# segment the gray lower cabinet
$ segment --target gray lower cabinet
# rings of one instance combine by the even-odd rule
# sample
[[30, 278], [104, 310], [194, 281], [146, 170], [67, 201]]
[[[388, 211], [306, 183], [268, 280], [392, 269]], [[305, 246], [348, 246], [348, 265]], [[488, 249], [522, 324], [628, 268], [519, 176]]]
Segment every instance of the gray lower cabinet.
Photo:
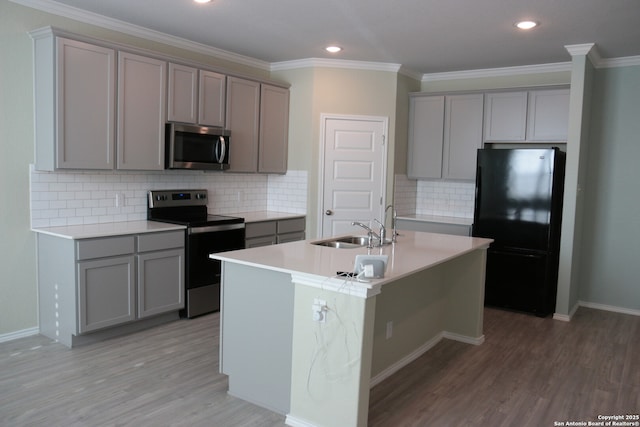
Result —
[[441, 222], [429, 221], [410, 220], [398, 218], [397, 221], [396, 226], [398, 230], [405, 230], [443, 234], [447, 234], [465, 236], [471, 236], [471, 225], [465, 224]]
[[184, 307], [184, 267], [185, 263], [184, 254], [184, 233], [180, 232], [156, 233], [137, 236], [138, 242], [137, 267], [137, 284], [138, 318], [144, 318], [171, 311], [180, 309]]
[[77, 306], [78, 314], [78, 333], [81, 334], [135, 320], [135, 259], [133, 255], [78, 262], [77, 266], [78, 272], [78, 302]]
[[40, 333], [71, 347], [82, 341], [83, 337], [104, 333], [117, 335], [119, 326], [129, 327], [130, 331], [152, 316], [175, 312], [184, 307], [184, 232], [180, 230], [75, 240], [38, 233], [38, 272]]
[[305, 231], [306, 217], [298, 217], [276, 220], [271, 220], [252, 222], [246, 223], [245, 234], [245, 247], [248, 248], [264, 246], [301, 240], [305, 240]]

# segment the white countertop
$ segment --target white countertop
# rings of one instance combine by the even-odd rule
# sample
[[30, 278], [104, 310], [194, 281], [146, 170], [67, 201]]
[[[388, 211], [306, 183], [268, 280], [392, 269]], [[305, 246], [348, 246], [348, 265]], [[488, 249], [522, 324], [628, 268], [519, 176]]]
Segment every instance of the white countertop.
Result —
[[255, 211], [251, 212], [245, 212], [233, 213], [229, 215], [238, 217], [242, 217], [245, 219], [245, 223], [277, 220], [295, 218], [301, 218], [306, 216], [306, 214], [299, 214], [283, 212], [273, 211]]
[[413, 221], [417, 221], [439, 223], [451, 224], [458, 225], [467, 225], [469, 226], [473, 224], [473, 218], [456, 217], [432, 215], [410, 214], [404, 215], [398, 215], [397, 219]]
[[374, 279], [369, 283], [363, 283], [363, 286], [378, 286], [429, 268], [475, 250], [487, 248], [492, 241], [488, 239], [409, 231], [402, 231], [397, 238], [397, 243], [379, 248], [368, 249], [364, 247], [340, 249], [310, 244], [323, 239], [315, 239], [213, 254], [209, 256], [214, 259], [288, 273], [316, 276], [320, 280], [336, 277], [338, 271], [353, 271], [356, 254], [385, 254], [389, 256], [385, 277], [381, 279]]
[[83, 239], [114, 236], [176, 230], [183, 230], [187, 228], [183, 225], [172, 224], [154, 221], [128, 221], [108, 223], [52, 227], [34, 228], [31, 231], [68, 239]]

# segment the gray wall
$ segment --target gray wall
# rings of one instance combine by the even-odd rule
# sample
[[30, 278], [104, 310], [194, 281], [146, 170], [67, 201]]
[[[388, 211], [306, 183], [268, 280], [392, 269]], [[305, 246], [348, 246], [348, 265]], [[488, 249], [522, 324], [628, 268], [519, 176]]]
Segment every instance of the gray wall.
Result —
[[582, 258], [579, 275], [579, 300], [587, 302], [636, 310], [640, 310], [640, 192], [637, 185], [640, 180], [640, 169], [638, 165], [640, 158], [640, 66], [596, 69], [593, 87], [588, 164], [585, 192]]

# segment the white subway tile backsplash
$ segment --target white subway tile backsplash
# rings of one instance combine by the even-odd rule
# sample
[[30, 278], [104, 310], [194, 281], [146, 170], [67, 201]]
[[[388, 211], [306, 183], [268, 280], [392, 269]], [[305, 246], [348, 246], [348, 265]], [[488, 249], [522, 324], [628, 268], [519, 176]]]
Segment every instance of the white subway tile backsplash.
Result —
[[475, 194], [475, 184], [471, 182], [459, 182], [412, 180], [405, 175], [395, 175], [395, 200], [396, 208], [399, 214], [435, 215], [468, 218], [472, 218], [473, 214]]
[[456, 182], [428, 181], [418, 180], [417, 184], [416, 207], [416, 214], [425, 215], [437, 215], [470, 218], [473, 217], [475, 190], [475, 184], [472, 182]]
[[[31, 215], [31, 227], [42, 227], [144, 220], [147, 214], [147, 191], [154, 189], [196, 189], [203, 188], [209, 191], [209, 209], [211, 213], [224, 214], [268, 210], [275, 210], [294, 213], [306, 213], [307, 199], [307, 171], [290, 171], [285, 175], [236, 174], [228, 173], [208, 173], [193, 171], [131, 172], [109, 171], [61, 171], [53, 172], [35, 171], [32, 165], [30, 169]], [[120, 201], [116, 207], [116, 196]]]

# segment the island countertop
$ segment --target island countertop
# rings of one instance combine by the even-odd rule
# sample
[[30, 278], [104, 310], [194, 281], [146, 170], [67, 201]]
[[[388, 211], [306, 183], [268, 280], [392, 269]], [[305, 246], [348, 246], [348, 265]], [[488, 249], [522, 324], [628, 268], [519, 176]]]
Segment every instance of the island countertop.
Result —
[[410, 231], [402, 231], [397, 237], [397, 243], [369, 249], [365, 247], [351, 248], [334, 248], [311, 244], [325, 239], [313, 239], [269, 246], [211, 254], [212, 259], [252, 266], [287, 273], [317, 276], [318, 279], [336, 278], [338, 272], [350, 272], [354, 270], [355, 257], [360, 254], [389, 255], [388, 264], [384, 278], [362, 283], [365, 287], [379, 286], [434, 266], [478, 249], [487, 248], [493, 240], [489, 239]]
[[[477, 345], [483, 342], [483, 310], [486, 255], [491, 239], [401, 230], [396, 243], [370, 249], [364, 247], [336, 248], [312, 244], [325, 239], [315, 239], [213, 254], [211, 258], [223, 261], [220, 346], [220, 371], [229, 377], [229, 394], [286, 415], [288, 425], [366, 427], [370, 388], [396, 372], [444, 338]], [[353, 271], [356, 255], [389, 255], [385, 277], [364, 282], [336, 275], [341, 271]], [[340, 374], [337, 382], [328, 372]]]

